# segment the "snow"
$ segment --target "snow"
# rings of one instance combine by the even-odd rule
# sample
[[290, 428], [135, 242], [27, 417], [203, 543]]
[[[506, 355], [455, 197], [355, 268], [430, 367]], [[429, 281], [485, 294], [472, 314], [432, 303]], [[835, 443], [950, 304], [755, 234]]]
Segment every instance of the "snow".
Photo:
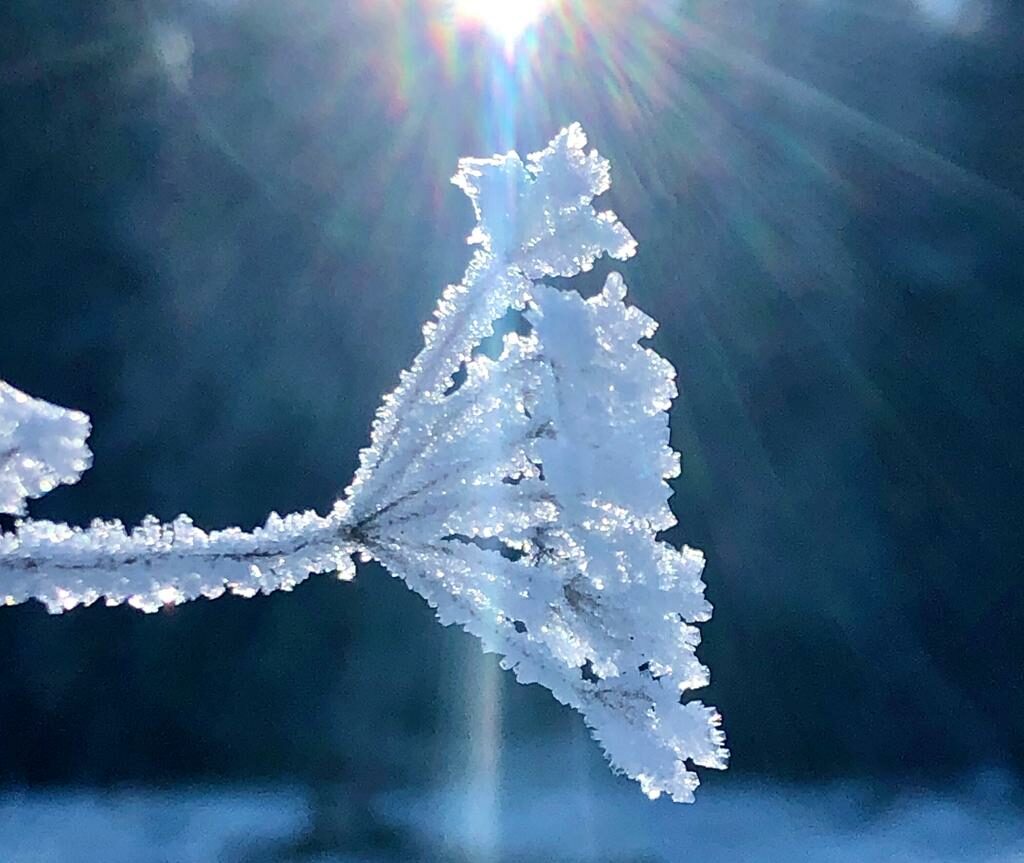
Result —
[[306, 817], [301, 797], [294, 792], [251, 789], [216, 791], [186, 790], [163, 791], [139, 789], [106, 792], [93, 790], [46, 792], [10, 792], [0, 795], [0, 859], [7, 863], [198, 863], [211, 863], [224, 859], [227, 852], [248, 842], [285, 838], [302, 830]]
[[646, 803], [623, 787], [566, 782], [564, 775], [531, 773], [528, 782], [513, 781], [499, 788], [490, 834], [464, 830], [478, 797], [471, 788], [449, 789], [395, 806], [423, 835], [438, 843], [480, 854], [486, 847], [500, 849], [499, 859], [580, 863], [584, 861], [670, 863], [692, 859], [707, 863], [863, 863], [867, 861], [898, 861], [902, 863], [1016, 863], [1024, 858], [1024, 810], [1015, 809], [1002, 777], [983, 778], [956, 797], [923, 790], [906, 792], [888, 800], [879, 788], [853, 782], [803, 786], [752, 780], [729, 782], [727, 788], [706, 789], [699, 806], [690, 808]]
[[[620, 784], [582, 782], [563, 767], [560, 779], [553, 769], [500, 787], [492, 808], [479, 812], [484, 796], [467, 787], [393, 793], [378, 801], [385, 819], [413, 830], [423, 849], [421, 857], [359, 855], [359, 849], [317, 856], [318, 863], [360, 863], [365, 860], [414, 862], [456, 859], [534, 863], [671, 863], [691, 859], [709, 863], [861, 863], [878, 860], [905, 863], [1016, 863], [1024, 858], [1024, 812], [1012, 804], [1012, 788], [1000, 776], [980, 777], [956, 796], [916, 790], [889, 797], [870, 785], [849, 782], [815, 786], [780, 785], [751, 779], [707, 790], [697, 808], [648, 803]], [[300, 835], [309, 821], [304, 795], [296, 789], [226, 789], [23, 792], [0, 794], [0, 860], [8, 863], [206, 863], [242, 859], [261, 848], [282, 847]], [[274, 858], [282, 863], [309, 859], [285, 855]]]

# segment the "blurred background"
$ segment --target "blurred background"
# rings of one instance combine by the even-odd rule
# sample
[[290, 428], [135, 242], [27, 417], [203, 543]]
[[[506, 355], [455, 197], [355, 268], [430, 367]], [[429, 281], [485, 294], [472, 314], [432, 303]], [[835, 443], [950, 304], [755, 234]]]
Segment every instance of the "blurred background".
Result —
[[[0, 861], [122, 861], [428, 860], [632, 863], [684, 860], [1024, 860], [1024, 624], [1021, 425], [1024, 420], [1024, 9], [1009, 0], [558, 0], [513, 4], [436, 0], [109, 0], [57, 3], [7, 0], [0, 14], [0, 376], [23, 390], [93, 416], [95, 464], [82, 481], [33, 505], [33, 515], [67, 521], [190, 513], [203, 528], [261, 523], [270, 510], [327, 509], [349, 480], [378, 400], [412, 358], [441, 287], [462, 277], [471, 205], [449, 182], [459, 156], [536, 150], [574, 119], [613, 165], [612, 206], [640, 241], [639, 256], [622, 266], [634, 301], [662, 324], [653, 345], [678, 367], [681, 396], [672, 410], [673, 440], [684, 456], [670, 539], [704, 549], [714, 619], [701, 629], [713, 684], [699, 696], [722, 711], [734, 759], [728, 773], [708, 776], [693, 808], [648, 802], [631, 782], [612, 776], [578, 718], [537, 687], [520, 687], [467, 635], [438, 626], [426, 604], [374, 564], [350, 584], [318, 576], [290, 594], [195, 603], [153, 615], [95, 606], [52, 618], [36, 603], [0, 611]], [[608, 266], [574, 286], [595, 291]]]

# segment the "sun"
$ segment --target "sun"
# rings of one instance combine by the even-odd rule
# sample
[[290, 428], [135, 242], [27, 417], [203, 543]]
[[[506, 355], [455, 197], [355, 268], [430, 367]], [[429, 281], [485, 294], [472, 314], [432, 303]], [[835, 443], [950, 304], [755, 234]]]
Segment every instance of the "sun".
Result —
[[457, 21], [476, 24], [485, 28], [495, 37], [508, 45], [514, 44], [527, 29], [540, 18], [551, 4], [551, 0], [452, 0], [452, 8]]

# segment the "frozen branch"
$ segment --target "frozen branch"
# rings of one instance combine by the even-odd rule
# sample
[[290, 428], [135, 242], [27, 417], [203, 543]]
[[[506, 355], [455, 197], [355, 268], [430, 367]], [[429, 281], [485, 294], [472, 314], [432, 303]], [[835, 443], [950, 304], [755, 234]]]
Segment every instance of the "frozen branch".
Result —
[[[696, 657], [699, 624], [711, 615], [704, 593], [702, 553], [658, 541], [656, 533], [675, 524], [666, 480], [679, 474], [679, 458], [669, 445], [668, 409], [676, 395], [674, 367], [643, 344], [657, 324], [625, 301], [628, 289], [618, 273], [591, 299], [540, 284], [546, 276], [570, 277], [591, 268], [597, 256], [629, 258], [637, 244], [612, 212], [596, 212], [591, 201], [610, 187], [609, 163], [587, 147], [582, 130], [573, 125], [525, 163], [515, 154], [462, 161], [454, 182], [470, 196], [479, 223], [468, 240], [479, 246], [460, 285], [446, 288], [432, 320], [424, 326], [424, 348], [378, 411], [352, 483], [328, 517], [310, 513], [271, 518], [251, 533], [234, 528], [206, 534], [183, 515], [169, 525], [150, 518], [129, 532], [118, 522], [95, 522], [85, 530], [45, 521], [20, 521], [14, 534], [0, 535], [0, 597], [13, 604], [35, 596], [56, 612], [101, 598], [151, 611], [200, 596], [288, 590], [311, 573], [335, 571], [351, 579], [354, 553], [374, 557], [428, 601], [443, 624], [457, 623], [473, 634], [525, 683], [538, 682], [582, 713], [616, 769], [638, 780], [647, 794], [691, 801], [698, 780], [690, 765], [723, 768], [728, 756], [716, 711], [683, 695], [707, 683], [709, 673]], [[6, 385], [0, 392], [0, 510], [22, 514], [25, 500], [76, 478], [89, 464], [87, 417], [26, 397]], [[509, 310], [519, 313], [522, 326], [505, 337], [495, 360], [480, 349]]]

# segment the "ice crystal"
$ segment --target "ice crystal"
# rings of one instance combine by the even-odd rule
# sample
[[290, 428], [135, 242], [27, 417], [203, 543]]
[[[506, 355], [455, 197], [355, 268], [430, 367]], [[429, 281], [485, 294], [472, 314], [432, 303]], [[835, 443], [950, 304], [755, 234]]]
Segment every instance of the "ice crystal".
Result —
[[[698, 779], [688, 765], [723, 768], [728, 757], [716, 710], [682, 696], [707, 683], [708, 672], [694, 654], [700, 638], [695, 624], [709, 618], [699, 551], [667, 545], [656, 534], [674, 524], [667, 481], [679, 473], [679, 458], [669, 445], [668, 409], [676, 393], [674, 367], [642, 343], [654, 333], [656, 322], [626, 302], [627, 288], [620, 274], [609, 275], [601, 292], [590, 299], [541, 284], [543, 277], [577, 275], [605, 254], [624, 260], [635, 252], [635, 241], [613, 213], [595, 211], [592, 201], [610, 186], [609, 166], [574, 124], [524, 163], [516, 154], [462, 161], [453, 181], [470, 196], [479, 222], [468, 240], [478, 246], [462, 283], [444, 290], [433, 319], [424, 326], [425, 346], [379, 409], [353, 482], [330, 514], [272, 515], [261, 529], [203, 532], [184, 515], [167, 525], [150, 518], [129, 532], [118, 522], [95, 522], [86, 529], [28, 519], [0, 539], [0, 596], [10, 603], [38, 597], [55, 613], [101, 598], [151, 611], [196, 597], [288, 589], [314, 571], [353, 576], [352, 554], [374, 557], [428, 601], [444, 624], [457, 623], [478, 637], [523, 683], [538, 682], [581, 713], [616, 769], [636, 779], [648, 795], [691, 801]], [[58, 482], [73, 482], [88, 464], [87, 417], [29, 398], [5, 385], [0, 392], [0, 507], [21, 514], [25, 497], [41, 495]], [[522, 325], [503, 337], [497, 358], [480, 349], [511, 309]]]
[[91, 453], [85, 442], [90, 432], [89, 418], [83, 413], [64, 409], [31, 397], [0, 380], [0, 513], [24, 515], [26, 498], [39, 498], [62, 483], [75, 483], [91, 463]]

